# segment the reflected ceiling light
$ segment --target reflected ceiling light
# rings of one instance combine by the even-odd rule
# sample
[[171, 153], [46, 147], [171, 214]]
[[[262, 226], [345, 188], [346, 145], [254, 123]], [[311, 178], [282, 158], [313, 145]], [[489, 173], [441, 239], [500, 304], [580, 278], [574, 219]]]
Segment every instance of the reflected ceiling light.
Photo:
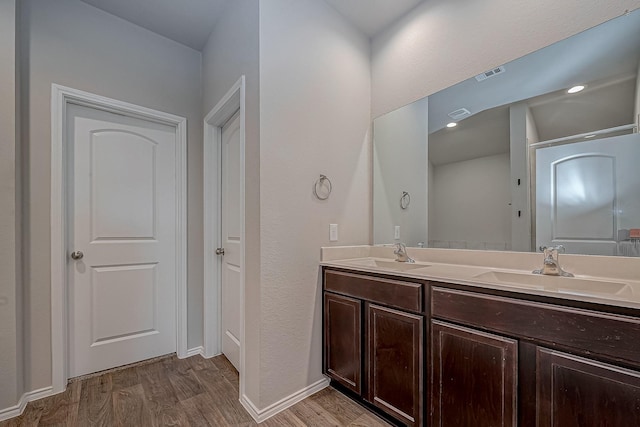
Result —
[[593, 138], [597, 135], [595, 134], [590, 134], [583, 137], [586, 139]]
[[447, 128], [453, 128], [457, 126], [457, 123], [455, 122], [451, 122], [447, 124]]
[[579, 92], [585, 89], [585, 86], [583, 85], [577, 85], [573, 87], [567, 90], [569, 91], [566, 91], [570, 94], [574, 94]]

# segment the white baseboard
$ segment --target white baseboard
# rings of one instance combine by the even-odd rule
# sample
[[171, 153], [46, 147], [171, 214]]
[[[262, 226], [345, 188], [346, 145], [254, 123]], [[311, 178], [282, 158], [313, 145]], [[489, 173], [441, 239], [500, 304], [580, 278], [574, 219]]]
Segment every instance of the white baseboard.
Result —
[[199, 346], [187, 350], [187, 352], [185, 358], [187, 357], [191, 357], [197, 355], [202, 355], [204, 358], [204, 348], [203, 346]]
[[20, 416], [23, 412], [27, 404], [32, 401], [38, 400], [42, 398], [47, 397], [54, 394], [52, 386], [51, 386], [25, 393], [21, 397], [16, 405], [11, 407], [0, 410], [0, 422], [14, 417]]
[[242, 395], [240, 401], [243, 406], [258, 424], [266, 420], [284, 410], [292, 406], [306, 398], [329, 386], [329, 381], [326, 377], [262, 409], [258, 409], [250, 399], [246, 395]]

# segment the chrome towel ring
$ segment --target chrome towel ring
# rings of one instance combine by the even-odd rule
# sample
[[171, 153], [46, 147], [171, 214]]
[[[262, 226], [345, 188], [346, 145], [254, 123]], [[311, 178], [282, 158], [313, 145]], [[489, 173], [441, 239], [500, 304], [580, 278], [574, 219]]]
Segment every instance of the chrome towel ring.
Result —
[[320, 200], [327, 200], [331, 194], [332, 188], [332, 184], [328, 177], [322, 174], [320, 174], [319, 180], [316, 180], [313, 188], [313, 192], [316, 197]]
[[405, 210], [409, 207], [411, 200], [410, 194], [408, 192], [404, 191], [403, 190], [400, 200], [400, 205], [401, 209]]

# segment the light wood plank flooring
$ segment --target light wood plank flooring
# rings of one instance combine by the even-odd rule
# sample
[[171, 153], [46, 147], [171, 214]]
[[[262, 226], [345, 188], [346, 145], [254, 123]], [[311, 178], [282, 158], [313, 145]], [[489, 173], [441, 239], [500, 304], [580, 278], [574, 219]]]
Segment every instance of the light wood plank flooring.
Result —
[[[198, 356], [180, 360], [173, 356], [158, 361], [72, 382], [64, 393], [29, 403], [23, 414], [19, 417], [0, 423], [0, 427], [29, 426], [209, 426], [257, 426], [238, 401], [238, 373], [223, 355], [208, 360]], [[332, 426], [390, 426], [388, 424], [331, 388], [327, 388], [260, 424], [267, 427]]]

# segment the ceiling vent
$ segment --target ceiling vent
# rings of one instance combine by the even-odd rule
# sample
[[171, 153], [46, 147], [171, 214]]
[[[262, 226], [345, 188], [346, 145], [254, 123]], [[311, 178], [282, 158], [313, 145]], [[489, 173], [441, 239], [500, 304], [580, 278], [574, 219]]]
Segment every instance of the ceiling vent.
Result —
[[478, 82], [480, 82], [492, 77], [494, 77], [505, 72], [506, 70], [504, 66], [500, 66], [498, 67], [480, 74], [476, 76], [475, 77]]
[[465, 108], [462, 108], [449, 113], [448, 112], [448, 116], [457, 121], [465, 118], [471, 115], [471, 112]]

